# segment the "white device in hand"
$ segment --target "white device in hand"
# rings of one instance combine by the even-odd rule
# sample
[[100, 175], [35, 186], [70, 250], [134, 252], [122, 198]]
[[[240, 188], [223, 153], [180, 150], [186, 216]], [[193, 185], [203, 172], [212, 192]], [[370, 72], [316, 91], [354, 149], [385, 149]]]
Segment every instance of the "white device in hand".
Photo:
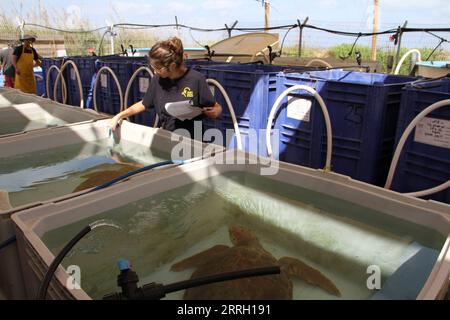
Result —
[[190, 120], [196, 117], [201, 114], [202, 114], [202, 108], [193, 106], [191, 101], [190, 100], [187, 100], [183, 101], [166, 103], [165, 106], [166, 111], [171, 115], [182, 121], [186, 120]]

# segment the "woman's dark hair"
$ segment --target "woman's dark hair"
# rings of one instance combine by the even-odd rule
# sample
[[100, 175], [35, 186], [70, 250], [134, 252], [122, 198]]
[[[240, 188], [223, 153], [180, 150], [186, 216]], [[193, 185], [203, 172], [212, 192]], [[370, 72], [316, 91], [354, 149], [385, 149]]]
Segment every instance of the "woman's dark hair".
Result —
[[176, 37], [173, 37], [167, 40], [158, 42], [153, 46], [149, 52], [149, 58], [152, 60], [165, 67], [169, 67], [171, 63], [176, 63], [177, 66], [179, 66], [183, 63], [184, 59], [184, 52], [183, 45], [180, 39]]

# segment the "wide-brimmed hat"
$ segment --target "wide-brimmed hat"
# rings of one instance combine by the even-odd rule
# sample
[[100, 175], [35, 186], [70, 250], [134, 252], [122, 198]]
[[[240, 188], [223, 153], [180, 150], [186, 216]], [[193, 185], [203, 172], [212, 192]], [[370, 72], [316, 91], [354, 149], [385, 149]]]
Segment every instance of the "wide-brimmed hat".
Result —
[[29, 34], [25, 34], [24, 36], [20, 38], [20, 41], [29, 40], [36, 40], [37, 37], [35, 35]]

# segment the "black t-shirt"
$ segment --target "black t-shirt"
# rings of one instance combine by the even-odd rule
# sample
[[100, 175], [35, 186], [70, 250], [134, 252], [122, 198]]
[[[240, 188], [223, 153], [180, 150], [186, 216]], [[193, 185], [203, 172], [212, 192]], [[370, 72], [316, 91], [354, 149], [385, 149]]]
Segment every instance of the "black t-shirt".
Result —
[[190, 132], [193, 138], [194, 121], [203, 120], [203, 114], [191, 120], [186, 120], [182, 121], [168, 114], [165, 108], [166, 103], [184, 101], [189, 100], [193, 106], [204, 107], [209, 107], [215, 105], [215, 100], [203, 74], [195, 70], [189, 69], [181, 78], [174, 80], [167, 78], [162, 78], [156, 75], [152, 78], [148, 89], [143, 99], [143, 104], [147, 109], [154, 107], [160, 119], [159, 124], [161, 128], [171, 131], [181, 128], [186, 129]]
[[[17, 61], [19, 61], [19, 59], [22, 54], [23, 49], [23, 45], [19, 46], [14, 49], [13, 55], [17, 56]], [[39, 57], [36, 50], [32, 47], [30, 48], [25, 48], [25, 53], [33, 53], [33, 59], [38, 61]]]

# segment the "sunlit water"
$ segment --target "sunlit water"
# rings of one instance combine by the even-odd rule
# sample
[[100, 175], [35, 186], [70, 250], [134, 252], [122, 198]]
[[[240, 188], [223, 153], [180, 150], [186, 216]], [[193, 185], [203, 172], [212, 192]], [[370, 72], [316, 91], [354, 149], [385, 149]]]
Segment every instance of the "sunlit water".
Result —
[[[218, 244], [232, 245], [228, 233], [228, 226], [236, 224], [246, 226], [258, 236], [262, 246], [278, 259], [285, 256], [298, 258], [316, 268], [332, 280], [339, 289], [344, 299], [368, 299], [375, 293], [366, 287], [368, 265], [378, 265], [381, 269], [383, 282], [403, 263], [417, 252], [417, 248], [412, 243], [439, 250], [445, 241], [444, 237], [429, 229], [324, 195], [251, 175], [239, 173], [229, 173], [131, 203], [68, 226], [46, 233], [42, 239], [55, 255], [80, 230], [89, 223], [101, 219], [112, 221], [123, 229], [100, 228], [88, 234], [85, 239], [81, 240], [65, 260], [64, 265], [79, 265], [82, 271], [81, 286], [92, 297], [98, 299], [111, 292], [120, 291], [117, 285], [117, 261], [122, 258], [129, 260], [138, 274], [142, 284], [153, 282], [168, 284], [189, 279], [194, 269], [177, 272], [169, 271], [173, 263]], [[293, 279], [294, 289], [294, 299], [336, 299], [332, 295], [299, 279]], [[183, 292], [168, 294], [167, 299], [182, 299]]]
[[[8, 191], [11, 204], [14, 207], [37, 201], [42, 201], [72, 193], [79, 185], [86, 181], [96, 173], [108, 171], [123, 170], [125, 163], [147, 165], [170, 159], [170, 154], [127, 141], [122, 141], [114, 146], [109, 139], [71, 145], [18, 155], [7, 158], [0, 158], [0, 189]], [[126, 154], [121, 150], [127, 150]]]

